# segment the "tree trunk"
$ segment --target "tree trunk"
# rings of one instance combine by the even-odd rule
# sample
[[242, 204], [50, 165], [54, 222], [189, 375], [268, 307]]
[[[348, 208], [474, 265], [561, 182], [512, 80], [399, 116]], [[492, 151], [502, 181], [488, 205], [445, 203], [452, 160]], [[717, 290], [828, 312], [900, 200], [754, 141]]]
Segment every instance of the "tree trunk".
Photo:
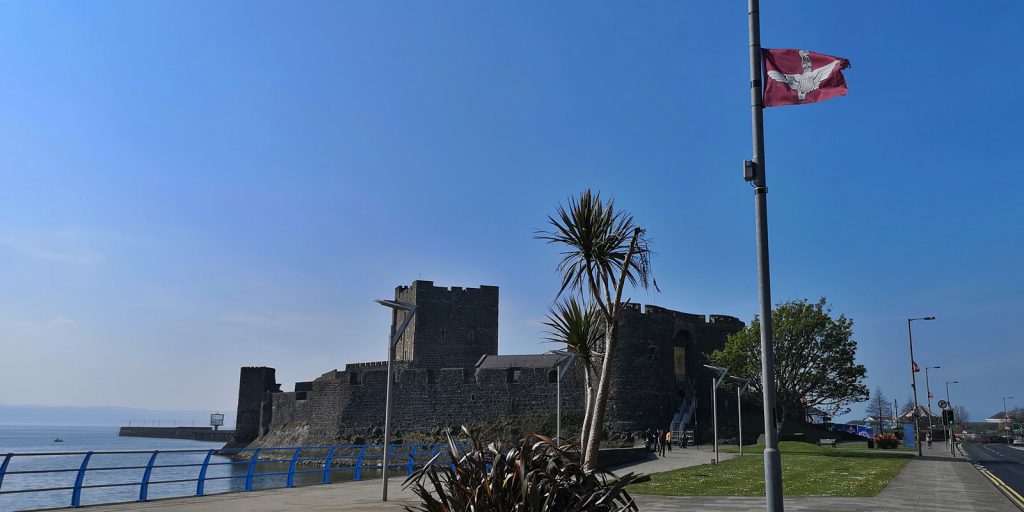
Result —
[[597, 390], [597, 395], [594, 401], [590, 424], [590, 429], [583, 460], [583, 468], [588, 471], [596, 469], [598, 454], [603, 433], [603, 424], [608, 398], [610, 394], [611, 365], [615, 356], [617, 332], [617, 318], [608, 322], [609, 326], [605, 336], [605, 350], [602, 363], [602, 369]]
[[588, 367], [584, 367], [585, 402], [584, 405], [584, 417], [581, 425], [580, 442], [580, 446], [581, 452], [585, 449], [590, 427], [589, 423], [593, 408], [593, 400], [592, 377], [592, 369]]

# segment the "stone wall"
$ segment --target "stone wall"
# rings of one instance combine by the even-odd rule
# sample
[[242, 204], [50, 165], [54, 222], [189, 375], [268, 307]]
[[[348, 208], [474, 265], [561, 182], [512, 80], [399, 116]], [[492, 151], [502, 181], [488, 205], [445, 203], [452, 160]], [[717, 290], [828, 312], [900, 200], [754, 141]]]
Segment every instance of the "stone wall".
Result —
[[[483, 421], [498, 422], [539, 415], [554, 416], [556, 389], [553, 368], [530, 367], [516, 368], [476, 367], [482, 356], [497, 354], [498, 288], [485, 285], [479, 288], [437, 287], [428, 281], [414, 281], [411, 286], [396, 287], [395, 300], [413, 303], [419, 308], [398, 346], [393, 395], [393, 426], [397, 438], [407, 434], [438, 435], [446, 428]], [[630, 305], [624, 312], [619, 325], [619, 350], [615, 358], [605, 429], [609, 436], [627, 439], [635, 432], [669, 427], [672, 417], [689, 397], [697, 397], [699, 419], [709, 417], [711, 373], [703, 367], [708, 353], [723, 346], [729, 334], [742, 330], [744, 324], [735, 317], [694, 315], [652, 306]], [[386, 385], [386, 361], [347, 364], [343, 370], [331, 370], [313, 381], [296, 383], [295, 391], [281, 393], [272, 368], [243, 368], [240, 383], [236, 442], [256, 446], [284, 446], [357, 442], [378, 439], [383, 426]], [[583, 380], [579, 368], [571, 369], [562, 384], [564, 415], [582, 412]], [[403, 321], [404, 311], [393, 314], [392, 332]], [[527, 356], [514, 361], [538, 361]]]
[[[646, 306], [642, 312], [640, 305], [629, 305], [623, 313], [619, 325], [619, 351], [615, 360], [607, 417], [608, 429], [615, 434], [669, 428], [673, 416], [689, 395], [696, 393], [698, 398], [698, 418], [709, 408], [711, 372], [702, 366], [707, 363], [707, 354], [723, 346], [729, 335], [742, 329], [744, 324], [734, 317], [718, 315], [706, 316], [679, 312], [655, 306]], [[682, 350], [680, 372], [676, 371], [676, 347]]]
[[[514, 369], [427, 369], [403, 367], [398, 369], [393, 394], [393, 427], [398, 437], [407, 434], [438, 435], [446, 428], [458, 429], [461, 425], [483, 420], [498, 420], [551, 413], [555, 410], [556, 388], [552, 370], [543, 368], [519, 368], [519, 382], [512, 382]], [[345, 371], [331, 371], [313, 381], [313, 389], [301, 400], [296, 392], [277, 393], [272, 395], [273, 414], [268, 433], [261, 436], [252, 446], [288, 446], [300, 444], [334, 444], [360, 439], [364, 441], [378, 438], [383, 425], [386, 388], [386, 366], [349, 365]], [[571, 369], [562, 382], [563, 414], [582, 410], [582, 386], [579, 372]]]

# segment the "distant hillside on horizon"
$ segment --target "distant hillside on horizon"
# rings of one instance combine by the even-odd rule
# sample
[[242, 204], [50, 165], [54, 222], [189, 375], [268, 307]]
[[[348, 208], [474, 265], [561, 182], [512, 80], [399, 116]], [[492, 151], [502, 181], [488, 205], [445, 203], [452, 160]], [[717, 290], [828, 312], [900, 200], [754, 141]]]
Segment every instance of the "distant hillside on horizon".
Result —
[[225, 413], [225, 428], [234, 428], [235, 411], [167, 410], [158, 410], [124, 407], [102, 406], [88, 407], [68, 406], [10, 405], [0, 404], [0, 424], [17, 425], [80, 425], [113, 426], [139, 425], [154, 426], [208, 426], [211, 412]]

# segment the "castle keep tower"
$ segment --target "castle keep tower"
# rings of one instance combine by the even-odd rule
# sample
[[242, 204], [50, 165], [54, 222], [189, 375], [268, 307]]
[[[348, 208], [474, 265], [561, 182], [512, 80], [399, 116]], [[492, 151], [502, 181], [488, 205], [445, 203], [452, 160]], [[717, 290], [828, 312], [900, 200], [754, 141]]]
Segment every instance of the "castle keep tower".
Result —
[[[498, 351], [498, 288], [494, 286], [482, 286], [478, 288], [436, 287], [432, 281], [416, 280], [409, 286], [398, 286], [395, 291], [395, 300], [417, 305], [417, 312], [396, 347], [396, 360], [407, 362], [412, 368], [469, 368], [474, 366], [483, 355], [495, 355]], [[395, 311], [390, 332], [395, 332], [407, 313]]]

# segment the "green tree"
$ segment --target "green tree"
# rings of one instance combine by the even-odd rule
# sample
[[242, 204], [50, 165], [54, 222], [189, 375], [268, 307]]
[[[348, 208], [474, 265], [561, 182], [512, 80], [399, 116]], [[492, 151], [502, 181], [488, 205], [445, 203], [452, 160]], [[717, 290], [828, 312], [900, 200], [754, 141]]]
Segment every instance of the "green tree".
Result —
[[612, 200], [603, 201], [599, 194], [586, 190], [577, 198], [572, 198], [567, 208], [558, 204], [556, 214], [548, 217], [550, 230], [537, 232], [536, 238], [561, 247], [561, 260], [557, 267], [563, 278], [558, 296], [565, 294], [581, 296], [596, 306], [605, 325], [603, 355], [600, 366], [595, 368], [597, 381], [589, 422], [588, 436], [582, 450], [582, 463], [587, 470], [595, 469], [603, 431], [604, 418], [611, 385], [611, 365], [618, 347], [618, 321], [629, 300], [622, 297], [626, 285], [647, 288], [650, 272], [650, 253], [644, 229], [637, 225], [629, 213], [616, 209]]
[[874, 394], [870, 398], [866, 412], [867, 415], [875, 419], [874, 424], [876, 428], [875, 433], [878, 434], [884, 433], [884, 424], [893, 417], [892, 403], [884, 393], [880, 387], [876, 387]]
[[965, 429], [967, 424], [970, 420], [970, 416], [966, 408], [962, 405], [958, 405], [953, 407], [954, 415], [954, 421], [957, 428], [962, 430]]
[[[843, 315], [832, 319], [831, 308], [824, 297], [814, 304], [805, 300], [791, 301], [777, 305], [772, 312], [777, 400], [780, 411], [779, 418], [803, 421], [806, 407], [815, 407], [836, 416], [850, 411], [848, 405], [866, 400], [870, 393], [863, 381], [866, 375], [866, 367], [855, 362], [857, 343], [853, 338], [852, 321]], [[750, 379], [752, 387], [762, 395], [760, 337], [760, 319], [755, 317], [746, 328], [730, 337], [722, 350], [717, 350], [710, 356], [713, 364], [729, 368], [729, 374]]]

